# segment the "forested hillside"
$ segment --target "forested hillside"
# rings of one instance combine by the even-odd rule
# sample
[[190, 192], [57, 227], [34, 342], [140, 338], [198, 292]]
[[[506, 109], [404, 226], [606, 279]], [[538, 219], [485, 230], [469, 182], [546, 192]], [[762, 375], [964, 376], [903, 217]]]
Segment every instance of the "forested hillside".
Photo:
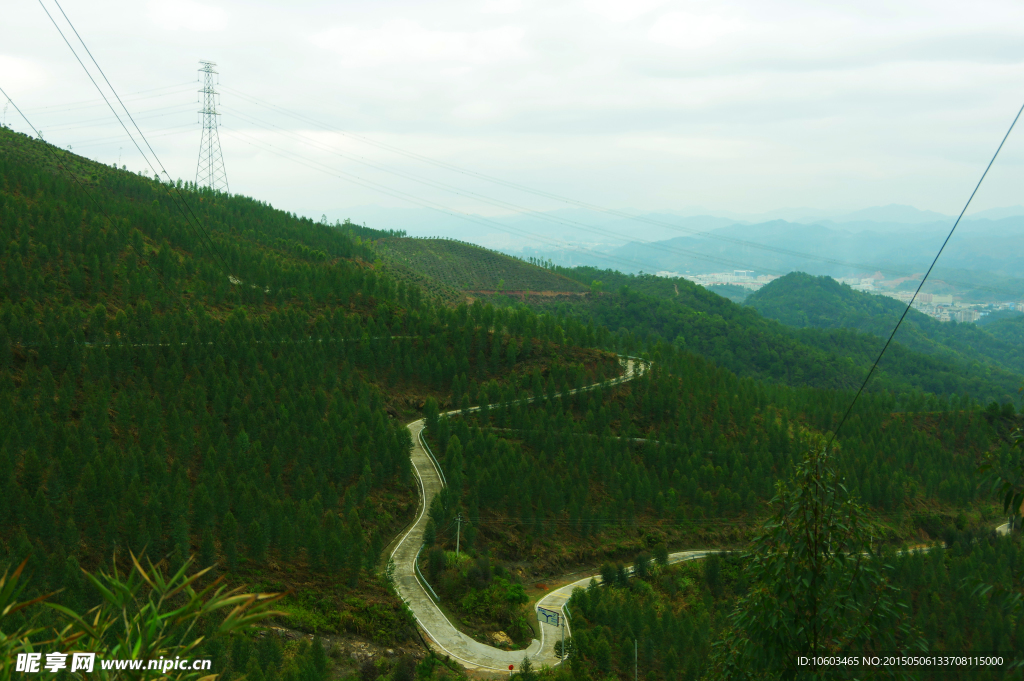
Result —
[[432, 297], [445, 303], [455, 305], [474, 298], [477, 293], [491, 294], [516, 293], [520, 298], [533, 292], [543, 295], [580, 293], [588, 291], [588, 287], [544, 268], [476, 245], [450, 239], [388, 238], [377, 241], [377, 252], [383, 260], [386, 270], [398, 280], [416, 284]]
[[[603, 559], [618, 552], [641, 549], [655, 539], [679, 545], [740, 539], [774, 493], [774, 481], [788, 476], [797, 453], [790, 440], [802, 431], [827, 432], [837, 425], [852, 393], [770, 386], [737, 376], [667, 345], [659, 347], [651, 370], [628, 384], [570, 396], [552, 397], [560, 390], [578, 386], [581, 377], [555, 371], [547, 382], [535, 381], [529, 394], [535, 403], [512, 403], [513, 393], [498, 389], [480, 397], [496, 406], [466, 415], [428, 420], [428, 436], [444, 469], [453, 469], [445, 512], [437, 522], [445, 538], [459, 503], [498, 553], [551, 567]], [[851, 489], [877, 513], [880, 537], [897, 539], [934, 525], [936, 517], [951, 517], [982, 499], [973, 477], [977, 458], [1002, 441], [990, 415], [971, 411], [968, 403], [915, 395], [901, 401], [885, 395], [870, 395], [858, 404], [840, 439], [844, 452], [840, 469]], [[525, 545], [509, 538], [509, 532], [537, 538], [559, 536], [558, 546]], [[477, 535], [475, 530], [466, 535], [470, 546]]]
[[[520, 382], [554, 361], [577, 365], [590, 382], [617, 370], [612, 355], [572, 347], [602, 345], [599, 330], [522, 312], [428, 305], [419, 289], [378, 275], [363, 239], [390, 234], [312, 223], [248, 198], [177, 186], [92, 163], [3, 129], [0, 133], [0, 434], [2, 551], [8, 565], [30, 555], [34, 594], [64, 588], [58, 599], [71, 607], [86, 607], [96, 598], [77, 573], [79, 565], [95, 569], [134, 552], [175, 567], [193, 553], [203, 566], [219, 561], [231, 580], [255, 581], [267, 589], [309, 585], [283, 603], [289, 625], [308, 630], [354, 632], [386, 643], [414, 636], [407, 612], [376, 575], [381, 550], [411, 517], [418, 503], [408, 457], [408, 432], [395, 417], [411, 413], [429, 396], [448, 404], [452, 385]], [[182, 217], [179, 190], [202, 226], [192, 230]], [[60, 167], [66, 159], [86, 185], [84, 192]]]
[[[648, 275], [625, 275], [618, 272], [585, 267], [555, 268], [559, 273], [590, 284], [600, 294], [588, 300], [548, 302], [542, 299], [530, 300], [530, 306], [608, 328], [616, 333], [616, 346], [628, 352], [654, 341], [664, 341], [705, 357], [739, 375], [793, 385], [845, 390], [859, 385], [884, 344], [878, 336], [853, 329], [795, 329], [760, 315], [752, 308], [736, 304], [691, 282]], [[968, 352], [929, 354], [897, 341], [889, 348], [868, 390], [902, 392], [920, 390], [936, 394], [967, 394], [980, 401], [1002, 400], [1017, 391], [1023, 376], [991, 361], [979, 371], [974, 364], [986, 358]]]
[[[735, 584], [717, 574], [705, 585], [701, 568], [656, 568], [651, 559], [671, 548], [713, 547], [742, 549], [762, 520], [778, 480], [791, 476], [805, 435], [834, 430], [852, 393], [769, 385], [742, 378], [665, 344], [654, 347], [652, 369], [628, 384], [569, 396], [566, 391], [581, 384], [571, 372], [553, 374], [547, 384], [536, 380], [527, 395], [496, 389], [469, 402], [492, 403], [487, 409], [439, 418], [428, 406], [427, 436], [449, 483], [433, 503], [422, 569], [455, 616], [487, 633], [500, 628], [523, 646], [537, 633], [528, 629], [527, 593], [511, 591], [502, 565], [518, 565], [530, 582], [543, 582], [578, 565], [612, 565], [610, 586], [573, 600], [586, 620], [573, 622], [578, 674], [631, 673], [634, 639], [643, 640], [643, 663], [651, 678], [699, 678], [708, 671], [710, 644], [720, 633], [733, 596], [746, 588], [732, 564]], [[996, 450], [1008, 466], [1013, 459], [1004, 439], [1010, 411], [974, 411], [968, 401], [939, 399], [918, 394], [899, 399], [883, 394], [865, 395], [837, 441], [842, 452], [835, 463], [846, 488], [866, 505], [869, 531], [880, 547], [943, 541], [956, 550], [928, 562], [904, 560], [890, 576], [904, 592], [912, 618], [934, 650], [1010, 650], [1022, 629], [953, 581], [956, 575], [1008, 584], [1019, 569], [1020, 544], [998, 543], [991, 530], [1002, 519], [977, 483], [976, 464], [985, 453]], [[933, 593], [951, 593], [956, 602], [956, 620], [935, 611]], [[980, 556], [999, 554], [999, 571], [987, 570]], [[637, 580], [626, 577], [623, 563], [639, 571]], [[458, 531], [464, 558], [454, 555]]]
[[[356, 225], [315, 223], [257, 201], [108, 168], [0, 128], [0, 520], [0, 562], [9, 566], [29, 557], [30, 596], [58, 590], [55, 601], [81, 612], [99, 599], [79, 571], [124, 568], [129, 552], [151, 558], [159, 570], [177, 569], [190, 554], [230, 584], [285, 593], [275, 625], [306, 634], [357, 637], [381, 646], [420, 646], [412, 614], [388, 582], [386, 549], [416, 516], [421, 488], [410, 464], [409, 422], [421, 418], [448, 485], [431, 506], [422, 567], [454, 620], [479, 639], [502, 630], [521, 648], [538, 634], [528, 602], [543, 591], [537, 582], [606, 563], [641, 563], [637, 580], [615, 569], [617, 584], [579, 598], [579, 641], [571, 664], [544, 675], [566, 679], [628, 674], [626, 648], [639, 635], [649, 678], [697, 678], [721, 619], [745, 588], [736, 563], [711, 579], [701, 568], [656, 568], [646, 558], [693, 545], [742, 548], [763, 521], [777, 480], [791, 475], [807, 436], [835, 430], [878, 344], [876, 337], [850, 330], [794, 330], [688, 283], [583, 269], [551, 271], [518, 261], [489, 260], [483, 249], [437, 241], [430, 259], [454, 249], [486, 264], [482, 273], [466, 257], [447, 286], [490, 285], [471, 306], [430, 289], [443, 269], [396, 268], [381, 253], [401, 235]], [[996, 507], [975, 476], [978, 460], [992, 451], [1009, 462], [1008, 433], [1019, 422], [1012, 407], [977, 408], [1017, 378], [997, 366], [980, 375], [951, 359], [919, 353], [899, 345], [837, 438], [846, 485], [866, 504], [875, 538], [892, 546], [941, 539], [961, 547], [946, 563], [906, 568], [906, 590], [929, 637], [952, 646], [948, 619], [928, 596], [994, 557], [1002, 583], [1019, 577], [1019, 552], [993, 543]], [[356, 678], [355, 661], [324, 644], [263, 637], [212, 651], [226, 680]], [[1019, 646], [1019, 629], [960, 599], [962, 645]], [[359, 668], [359, 678], [412, 679], [412, 661], [396, 658]], [[620, 376], [618, 351], [646, 368], [634, 380], [571, 395], [567, 391]], [[430, 657], [414, 672], [423, 679], [458, 677], [453, 662]], [[502, 292], [557, 283], [566, 297], [552, 303]], [[646, 618], [616, 617], [628, 608]]]
[[[852, 329], [887, 339], [906, 307], [905, 303], [885, 297], [857, 291], [828, 277], [815, 277], [797, 271], [775, 280], [747, 298], [746, 303], [767, 318], [774, 319], [792, 327], [822, 329]], [[1018, 374], [1024, 373], [1024, 347], [1012, 338], [1002, 338], [1001, 328], [1014, 328], [1013, 319], [997, 324], [995, 328], [973, 324], [944, 323], [911, 309], [896, 336], [897, 341], [908, 348], [931, 355], [965, 363], [977, 361]]]

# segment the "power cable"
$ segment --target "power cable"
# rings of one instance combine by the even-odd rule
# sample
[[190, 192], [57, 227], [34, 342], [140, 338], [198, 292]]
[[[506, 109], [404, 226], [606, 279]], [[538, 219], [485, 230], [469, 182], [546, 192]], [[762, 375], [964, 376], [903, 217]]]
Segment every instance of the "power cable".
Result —
[[[162, 171], [163, 175], [167, 177], [169, 187], [177, 196], [178, 201], [172, 201], [187, 224], [200, 236], [200, 241], [204, 237], [209, 244], [211, 251], [224, 265], [226, 275], [230, 277], [231, 269], [226, 260], [220, 253], [199, 219], [175, 184], [120, 97], [80, 35], [58, 2], [53, 0], [56, 5], [122, 108]], [[58, 25], [41, 0], [37, 1], [60, 34], [62, 38], [123, 128], [140, 154], [156, 175], [160, 175], [141, 148], [108, 99]], [[195, 224], [189, 219], [190, 214]], [[188, 215], [184, 214], [187, 209]]]
[[[221, 126], [228, 134], [246, 138], [249, 144], [312, 169], [386, 194], [409, 202], [463, 219], [492, 227], [504, 233], [540, 240], [556, 247], [584, 254], [626, 267], [633, 267], [640, 263], [634, 260], [599, 252], [576, 244], [572, 244], [509, 226], [491, 219], [443, 206], [359, 176], [344, 172], [291, 150], [272, 151], [274, 145], [227, 126]], [[250, 116], [234, 111], [235, 116], [259, 127], [269, 130], [266, 125], [273, 127], [311, 147], [320, 149], [378, 170], [410, 179], [425, 185], [450, 191], [458, 195], [470, 195], [497, 206], [510, 209], [521, 214], [530, 214], [555, 223], [565, 224], [590, 233], [619, 236], [613, 232], [562, 218], [548, 215], [452, 186], [383, 167], [362, 159], [341, 153], [300, 134], [290, 132]], [[747, 264], [672, 247], [661, 245], [662, 249], [730, 267], [746, 267]], [[982, 290], [1016, 296], [1019, 292], [972, 285], [945, 279], [949, 283], [973, 290]], [[866, 265], [868, 269], [903, 275], [907, 273]], [[787, 274], [783, 271], [764, 268], [760, 270], [779, 275]], [[655, 242], [639, 242], [649, 245]]]
[[[635, 266], [636, 262], [608, 254], [598, 252], [576, 244], [570, 244], [556, 239], [515, 228], [485, 217], [476, 215], [445, 206], [416, 196], [331, 167], [290, 151], [277, 150], [273, 145], [259, 140], [252, 136], [222, 124], [221, 128], [231, 136], [242, 138], [246, 143], [309, 168], [411, 203], [472, 222], [491, 227], [508, 234], [536, 239], [564, 249], [587, 254], [613, 264], [629, 267]], [[736, 262], [708, 256], [703, 259], [735, 267]]]
[[[29, 114], [45, 114], [49, 113], [51, 109], [58, 109], [61, 111], [68, 111], [86, 108], [90, 108], [103, 105], [103, 100], [92, 99], [88, 100], [81, 100], [60, 104], [49, 105], [25, 110]], [[174, 92], [170, 92], [159, 94], [148, 95], [144, 97], [135, 96], [162, 90], [169, 90], [177, 88], [184, 90], [185, 87], [195, 84], [191, 81], [186, 83], [149, 89], [131, 93], [125, 97], [126, 100], [133, 101], [144, 99], [167, 96], [178, 93]]]
[[[193, 123], [184, 125], [176, 126], [153, 131], [149, 135], [149, 139], [160, 137], [182, 134], [193, 131], [195, 127]], [[123, 136], [118, 135], [108, 137], [87, 139], [81, 142], [77, 142], [73, 145], [75, 149], [94, 146], [98, 146], [121, 140]], [[181, 129], [186, 127], [187, 130]]]
[[851, 402], [846, 412], [828, 441], [825, 450], [827, 452], [851, 413], [853, 408], [877, 367], [882, 357], [891, 343], [898, 329], [907, 315], [916, 298], [956, 229], [966, 211], [992, 166], [1024, 110], [1023, 104], [1005, 134], [956, 220], [932, 261], [916, 290], [893, 329], [885, 344], [870, 369], [862, 384]]
[[[468, 196], [497, 207], [512, 211], [521, 215], [528, 215], [544, 221], [569, 227], [601, 236], [621, 238], [619, 234], [603, 228], [585, 224], [565, 218], [534, 210], [458, 187], [433, 179], [425, 178], [418, 175], [385, 167], [356, 156], [345, 154], [298, 133], [288, 131], [280, 127], [230, 109], [226, 109], [236, 116], [258, 127], [269, 130], [268, 126], [278, 129], [282, 134], [309, 146], [374, 169], [413, 181], [433, 188], [451, 192], [459, 196]], [[735, 267], [743, 267], [745, 264], [678, 248], [670, 245], [659, 244], [660, 249], [690, 257]], [[651, 245], [655, 242], [639, 241], [643, 245]], [[779, 272], [768, 269], [763, 271]], [[622, 262], [630, 262], [624, 258]]]
[[[432, 186], [454, 192], [459, 195], [467, 195], [472, 196], [497, 206], [510, 209], [519, 214], [532, 215], [541, 219], [572, 227], [595, 234], [620, 238], [622, 235], [604, 229], [583, 224], [575, 221], [553, 216], [485, 196], [475, 192], [465, 191], [447, 184], [421, 178], [413, 174], [392, 170], [369, 162], [359, 157], [355, 157], [338, 152], [305, 136], [285, 130], [276, 125], [235, 111], [236, 115], [260, 127], [270, 126], [301, 140], [306, 144], [335, 154], [341, 157], [358, 162], [373, 168]], [[788, 249], [783, 249], [747, 241], [690, 229], [661, 221], [653, 221], [652, 224], [657, 224], [681, 231], [727, 240], [739, 245], [770, 250], [812, 260], [863, 269], [867, 271], [883, 271], [890, 274], [902, 276], [907, 276], [906, 272], [891, 269], [874, 265], [850, 262], [802, 253]], [[743, 263], [685, 250], [670, 246], [661, 246], [663, 250], [667, 250], [678, 254], [728, 266], [748, 266]], [[369, 143], [427, 161], [433, 162], [433, 160], [383, 143], [378, 144], [368, 138], [351, 133], [339, 132], [340, 134], [356, 138]], [[1016, 296], [1016, 292], [964, 283], [947, 279], [946, 282], [971, 290], [982, 290]], [[252, 97], [238, 93], [245, 98], [264, 107], [282, 110], [297, 118], [307, 120], [325, 128], [329, 128], [325, 124], [319, 123], [314, 120], [262, 102]], [[597, 255], [597, 253], [574, 245], [561, 243], [555, 245], [565, 249]], [[617, 261], [631, 267], [641, 263], [634, 259], [624, 258], [617, 258]], [[473, 174], [472, 171], [466, 171], [442, 162], [435, 162], [448, 167]], [[517, 235], [537, 237], [530, 232], [518, 231]], [[769, 268], [760, 268], [765, 271], [781, 274], [781, 271], [774, 271]], [[523, 190], [523, 186], [512, 183], [510, 185]], [[641, 242], [640, 244], [649, 245], [656, 242]], [[635, 219], [650, 220], [633, 216]], [[495, 181], [499, 178], [489, 178]]]
[[[661, 227], [688, 234], [725, 242], [736, 245], [819, 262], [857, 269], [868, 272], [878, 271], [897, 276], [911, 276], [908, 272], [869, 264], [846, 261], [755, 242], [683, 226], [645, 216], [639, 216], [623, 211], [607, 208], [527, 186], [490, 175], [471, 170], [388, 144], [380, 142], [359, 134], [339, 130], [308, 116], [263, 101], [257, 98], [224, 85], [224, 89], [257, 105], [279, 112], [323, 129], [393, 153], [454, 172], [484, 180], [503, 186], [561, 202], [588, 210]], [[1020, 295], [1020, 291], [1012, 292], [944, 279], [948, 283], [968, 289]], [[701, 255], [680, 251], [702, 259], [708, 259]], [[537, 211], [530, 211], [535, 217], [543, 214]], [[760, 268], [760, 271], [773, 271], [769, 268]], [[620, 238], [624, 235], [614, 234]]]
[[[191, 105], [176, 104], [174, 105], [153, 109], [143, 110], [137, 113], [144, 114], [139, 116], [139, 120], [146, 120], [184, 113], [192, 109]], [[75, 129], [95, 127], [99, 127], [103, 125], [109, 125], [110, 122], [108, 117], [104, 116], [98, 118], [82, 120], [69, 123], [58, 123], [47, 127], [46, 131], [58, 131], [70, 129]], [[158, 112], [168, 112], [166, 113], [156, 113]], [[167, 111], [173, 109], [176, 111]]]
[[[145, 260], [145, 253], [137, 247], [106, 210], [103, 205], [74, 172], [73, 173], [55, 152], [53, 146], [43, 141], [40, 136], [40, 141], [60, 169], [64, 171], [95, 205], [99, 211], [105, 217], [107, 221], [121, 236], [123, 240], [135, 250], [140, 260]], [[39, 136], [39, 132], [25, 114], [0, 86], [0, 93], [7, 99], [30, 128]], [[174, 291], [167, 283], [159, 269], [153, 269], [161, 280], [168, 293]], [[198, 321], [187, 305], [182, 305], [183, 311], [194, 319], [197, 323], [198, 329]], [[184, 304], [186, 298], [179, 292], [179, 300]]]

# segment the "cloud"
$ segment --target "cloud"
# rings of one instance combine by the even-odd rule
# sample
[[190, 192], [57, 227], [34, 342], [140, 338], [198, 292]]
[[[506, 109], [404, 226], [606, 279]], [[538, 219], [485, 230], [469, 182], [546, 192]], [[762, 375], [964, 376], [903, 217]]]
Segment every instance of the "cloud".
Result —
[[524, 31], [516, 27], [503, 27], [474, 31], [441, 31], [429, 29], [407, 20], [398, 20], [383, 24], [378, 28], [343, 26], [333, 27], [312, 36], [312, 42], [319, 47], [338, 53], [346, 65], [361, 66], [401, 65], [406, 66], [426, 63], [477, 66], [490, 65], [522, 59], [527, 53], [522, 43]]
[[651, 26], [648, 31], [648, 39], [655, 43], [685, 50], [698, 51], [714, 47], [720, 47], [739, 44], [753, 32], [753, 26], [740, 16], [732, 15], [675, 11], [660, 16]]
[[598, 15], [607, 21], [614, 23], [622, 23], [634, 20], [666, 4], [669, 0], [631, 0], [627, 2], [620, 0], [590, 0], [584, 4], [588, 10]]
[[[16, 97], [16, 91], [25, 88], [34, 88], [47, 84], [48, 79], [46, 70], [42, 68], [33, 60], [8, 55], [0, 54], [0, 72], [4, 77], [3, 85], [12, 97]], [[0, 110], [7, 100], [0, 95]]]
[[182, 29], [191, 31], [202, 32], [223, 31], [228, 25], [228, 14], [223, 8], [204, 4], [190, 0], [151, 0], [148, 5], [148, 13], [151, 21], [162, 28], [169, 30], [177, 30]]

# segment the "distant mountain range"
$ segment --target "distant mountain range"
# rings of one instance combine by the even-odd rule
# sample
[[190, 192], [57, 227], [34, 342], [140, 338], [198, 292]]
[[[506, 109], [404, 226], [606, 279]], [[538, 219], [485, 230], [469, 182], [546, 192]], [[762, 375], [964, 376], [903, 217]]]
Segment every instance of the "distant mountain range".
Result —
[[[368, 206], [346, 211], [345, 216], [379, 229], [403, 229], [411, 236], [443, 236], [471, 242], [518, 256], [542, 258], [564, 266], [586, 265], [628, 272], [669, 272], [695, 274], [745, 269], [761, 274], [781, 275], [793, 271], [837, 277], [868, 277], [879, 273], [889, 280], [912, 278], [926, 270], [956, 217], [895, 204], [836, 214], [795, 207], [755, 216], [723, 215], [682, 215], [671, 212], [618, 211], [602, 214], [578, 208], [503, 216], [472, 216], [419, 209], [399, 209]], [[1024, 269], [1024, 205], [983, 210], [965, 217], [947, 247], [933, 276], [932, 290], [966, 294], [980, 300], [1004, 300], [1024, 298], [1024, 279], [1016, 278]]]
[[[939, 223], [912, 225], [889, 223], [873, 223], [872, 228], [853, 232], [838, 224], [806, 224], [776, 221], [751, 225], [737, 224], [702, 235], [676, 238], [652, 243], [633, 242], [611, 251], [608, 256], [635, 263], [635, 268], [655, 272], [701, 273], [749, 268], [759, 274], [784, 274], [794, 270], [836, 277], [868, 277], [879, 273], [888, 281], [905, 277], [917, 279], [928, 267], [952, 225]], [[1016, 216], [996, 220], [982, 219], [964, 220], [949, 242], [933, 275], [933, 286], [941, 287], [944, 281], [960, 294], [975, 290], [985, 299], [1016, 299], [1024, 296], [1024, 280], [1016, 278], [1024, 267], [1024, 217]]]

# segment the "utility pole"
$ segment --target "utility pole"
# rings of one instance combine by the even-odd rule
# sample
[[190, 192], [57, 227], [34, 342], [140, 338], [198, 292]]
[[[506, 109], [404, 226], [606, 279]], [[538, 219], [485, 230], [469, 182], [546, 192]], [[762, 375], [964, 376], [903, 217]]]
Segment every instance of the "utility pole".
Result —
[[204, 75], [204, 87], [201, 91], [203, 107], [198, 113], [202, 115], [203, 130], [196, 173], [196, 186], [229, 192], [229, 188], [218, 132], [217, 92], [215, 89], [216, 63], [208, 61], [200, 61], [201, 67], [198, 71]]
[[461, 521], [462, 523], [461, 513], [459, 513], [457, 517], [458, 522], [457, 531], [457, 555], [459, 555], [460, 547]]

